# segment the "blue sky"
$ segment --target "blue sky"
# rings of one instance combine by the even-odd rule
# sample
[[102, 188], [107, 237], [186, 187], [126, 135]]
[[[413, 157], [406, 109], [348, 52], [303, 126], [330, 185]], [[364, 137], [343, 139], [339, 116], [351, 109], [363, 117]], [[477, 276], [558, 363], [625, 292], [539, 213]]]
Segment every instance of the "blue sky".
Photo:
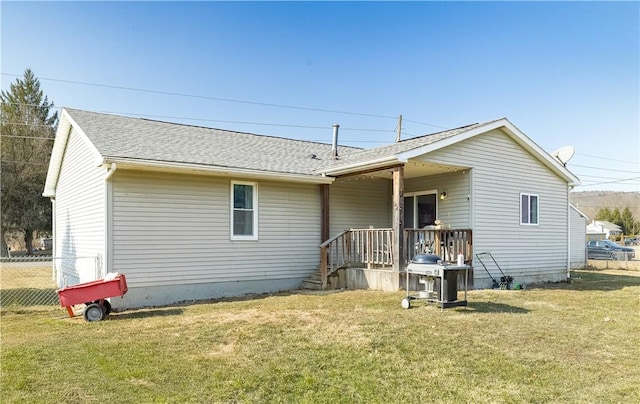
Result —
[[332, 124], [339, 122], [341, 143], [362, 147], [372, 147], [394, 141], [398, 114], [403, 114], [404, 138], [505, 116], [548, 152], [565, 145], [573, 145], [577, 153], [567, 166], [585, 183], [575, 190], [640, 191], [640, 2], [444, 2], [391, 3], [373, 2], [324, 3], [298, 2], [270, 3], [224, 2], [1, 2], [1, 78], [3, 91], [29, 66], [41, 80], [42, 88], [56, 106], [125, 114], [220, 128], [330, 143]]

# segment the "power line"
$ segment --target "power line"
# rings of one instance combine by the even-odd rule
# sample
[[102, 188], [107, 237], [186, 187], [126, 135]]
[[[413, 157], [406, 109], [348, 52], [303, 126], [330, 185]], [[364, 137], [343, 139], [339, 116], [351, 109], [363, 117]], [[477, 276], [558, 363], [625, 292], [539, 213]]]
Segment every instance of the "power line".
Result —
[[[318, 112], [342, 114], [387, 119], [397, 119], [397, 117], [377, 114], [344, 111], [332, 110], [317, 108], [297, 106], [282, 104], [267, 103], [252, 101], [207, 96], [163, 91], [111, 85], [98, 83], [83, 82], [70, 80], [40, 77], [39, 80], [49, 81], [73, 84], [132, 91], [193, 98], [204, 99], [226, 102], [238, 103], [263, 106], [303, 110]], [[405, 119], [405, 121], [427, 126], [443, 129], [449, 129], [442, 126], [409, 119]], [[0, 73], [0, 74], [15, 77], [22, 77], [21, 75], [6, 73]]]
[[40, 127], [46, 127], [50, 128], [52, 127], [51, 125], [41, 124], [34, 124], [15, 122], [2, 122], [1, 125], [18, 126]]
[[625, 170], [621, 170], [611, 169], [599, 167], [586, 166], [573, 164], [570, 164], [571, 167], [578, 167], [582, 168], [595, 169], [605, 171], [619, 172], [626, 173], [636, 174], [640, 171], [637, 170], [633, 171]]
[[40, 137], [26, 136], [8, 135], [0, 134], [0, 137], [13, 138], [33, 139], [40, 140], [48, 140], [52, 141], [56, 139], [53, 137]]
[[580, 178], [590, 178], [601, 179], [612, 180], [616, 180], [620, 178], [618, 177], [611, 177], [595, 176], [583, 174], [577, 174], [576, 172], [576, 175]]
[[[297, 125], [260, 122], [240, 121], [201, 118], [197, 118], [147, 114], [106, 111], [100, 111], [103, 113], [143, 117], [170, 119], [189, 120], [194, 121], [213, 122], [228, 123], [265, 126], [287, 127], [292, 128], [317, 129], [325, 130], [329, 128], [328, 126]], [[356, 131], [379, 132], [392, 132], [391, 130], [385, 129], [352, 128], [347, 128], [341, 127], [340, 130]]]
[[612, 181], [599, 182], [595, 183], [585, 184], [581, 184], [581, 186], [593, 186], [597, 185], [610, 184], [624, 182], [632, 181], [640, 179], [640, 177], [631, 177], [633, 178], [629, 178]]
[[579, 153], [576, 152], [575, 154], [588, 157], [593, 158], [610, 161], [614, 161], [619, 163], [623, 163], [634, 164], [639, 165], [640, 163], [639, 161], [634, 161], [636, 162], [621, 160], [615, 159], [599, 156], [591, 155], [587, 154]]
[[428, 126], [434, 127], [442, 129], [448, 129], [448, 128], [438, 125], [427, 123], [422, 122], [404, 118], [403, 117], [404, 121], [414, 123], [423, 125]]
[[[192, 121], [213, 122], [266, 126], [312, 129], [328, 129], [328, 126], [297, 125], [260, 122], [238, 121], [203, 118], [185, 117], [151, 114], [147, 114], [113, 111], [94, 111], [101, 113], [123, 115], [135, 117], [140, 117], [183, 120]], [[352, 131], [379, 132], [393, 132], [392, 130], [386, 129], [358, 128], [341, 127], [341, 130]], [[32, 125], [23, 123], [11, 122], [3, 123], [3, 124], [10, 125], [20, 125], [38, 127], [49, 127], [49, 125]], [[35, 106], [32, 104], [17, 103], [13, 102], [10, 104], [29, 106]], [[61, 109], [61, 107], [56, 107], [57, 109]]]
[[[39, 77], [39, 80], [49, 81], [106, 88], [157, 94], [193, 98], [236, 103], [292, 109], [312, 111], [316, 112], [331, 113], [371, 117], [389, 119], [395, 119], [398, 117], [365, 113], [332, 110], [316, 108], [259, 102], [207, 96], [181, 93], [165, 91], [145, 89], [94, 83], [57, 79], [51, 78]], [[20, 75], [5, 73], [0, 74], [15, 77], [23, 77]]]
[[23, 161], [7, 160], [0, 160], [0, 162], [5, 163], [23, 164], [32, 165], [49, 165], [49, 163], [36, 163]]
[[[639, 165], [640, 161], [629, 161], [616, 159], [605, 157], [575, 152], [575, 155], [578, 155], [593, 158], [620, 163], [634, 164]], [[550, 154], [553, 153], [547, 150], [556, 150], [548, 147], [543, 148], [548, 151], [546, 152]]]

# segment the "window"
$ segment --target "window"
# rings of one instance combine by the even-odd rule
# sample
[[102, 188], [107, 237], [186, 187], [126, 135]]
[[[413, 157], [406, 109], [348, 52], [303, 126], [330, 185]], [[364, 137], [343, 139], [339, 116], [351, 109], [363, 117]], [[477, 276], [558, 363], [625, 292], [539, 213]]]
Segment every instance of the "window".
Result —
[[257, 184], [246, 182], [239, 182], [231, 181], [231, 240], [258, 240], [257, 217]]
[[521, 217], [521, 225], [539, 225], [539, 212], [538, 195], [528, 194], [520, 194], [521, 206], [521, 211], [520, 209]]

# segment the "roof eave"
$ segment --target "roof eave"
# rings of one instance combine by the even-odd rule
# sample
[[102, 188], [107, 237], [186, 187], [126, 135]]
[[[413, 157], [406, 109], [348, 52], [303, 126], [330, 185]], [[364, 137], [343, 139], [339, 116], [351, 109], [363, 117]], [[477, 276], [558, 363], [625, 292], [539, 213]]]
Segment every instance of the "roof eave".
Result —
[[334, 178], [321, 175], [290, 173], [258, 170], [230, 167], [214, 166], [189, 163], [173, 162], [149, 160], [131, 159], [116, 157], [105, 157], [105, 163], [116, 163], [119, 170], [134, 169], [148, 171], [175, 172], [176, 173], [192, 173], [204, 175], [211, 175], [233, 177], [241, 177], [249, 179], [257, 179], [303, 183], [318, 184], [330, 184], [334, 182]]
[[62, 109], [60, 118], [54, 140], [54, 144], [53, 146], [46, 177], [44, 190], [42, 196], [51, 198], [55, 197], [56, 188], [64, 153], [71, 128], [71, 119], [65, 109]]
[[330, 176], [338, 176], [348, 174], [365, 170], [369, 170], [386, 167], [392, 164], [398, 163], [402, 163], [395, 155], [364, 162], [356, 163], [332, 169], [321, 171], [323, 175]]
[[88, 138], [81, 128], [64, 108], [61, 110], [61, 116], [56, 133], [55, 138], [44, 187], [43, 196], [53, 198], [55, 197], [57, 185], [64, 155], [72, 127], [75, 127], [77, 131], [85, 140], [92, 153], [97, 166], [103, 165], [103, 157], [92, 142]]

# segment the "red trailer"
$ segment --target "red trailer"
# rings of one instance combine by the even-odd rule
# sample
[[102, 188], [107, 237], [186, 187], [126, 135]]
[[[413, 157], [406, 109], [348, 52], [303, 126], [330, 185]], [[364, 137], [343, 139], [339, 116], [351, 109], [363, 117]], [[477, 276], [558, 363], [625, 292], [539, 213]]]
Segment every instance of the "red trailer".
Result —
[[66, 308], [70, 317], [74, 317], [72, 306], [79, 304], [85, 304], [83, 315], [86, 321], [100, 321], [111, 312], [111, 305], [106, 298], [123, 296], [128, 291], [125, 274], [116, 274], [115, 276], [67, 287], [57, 290], [61, 306]]

